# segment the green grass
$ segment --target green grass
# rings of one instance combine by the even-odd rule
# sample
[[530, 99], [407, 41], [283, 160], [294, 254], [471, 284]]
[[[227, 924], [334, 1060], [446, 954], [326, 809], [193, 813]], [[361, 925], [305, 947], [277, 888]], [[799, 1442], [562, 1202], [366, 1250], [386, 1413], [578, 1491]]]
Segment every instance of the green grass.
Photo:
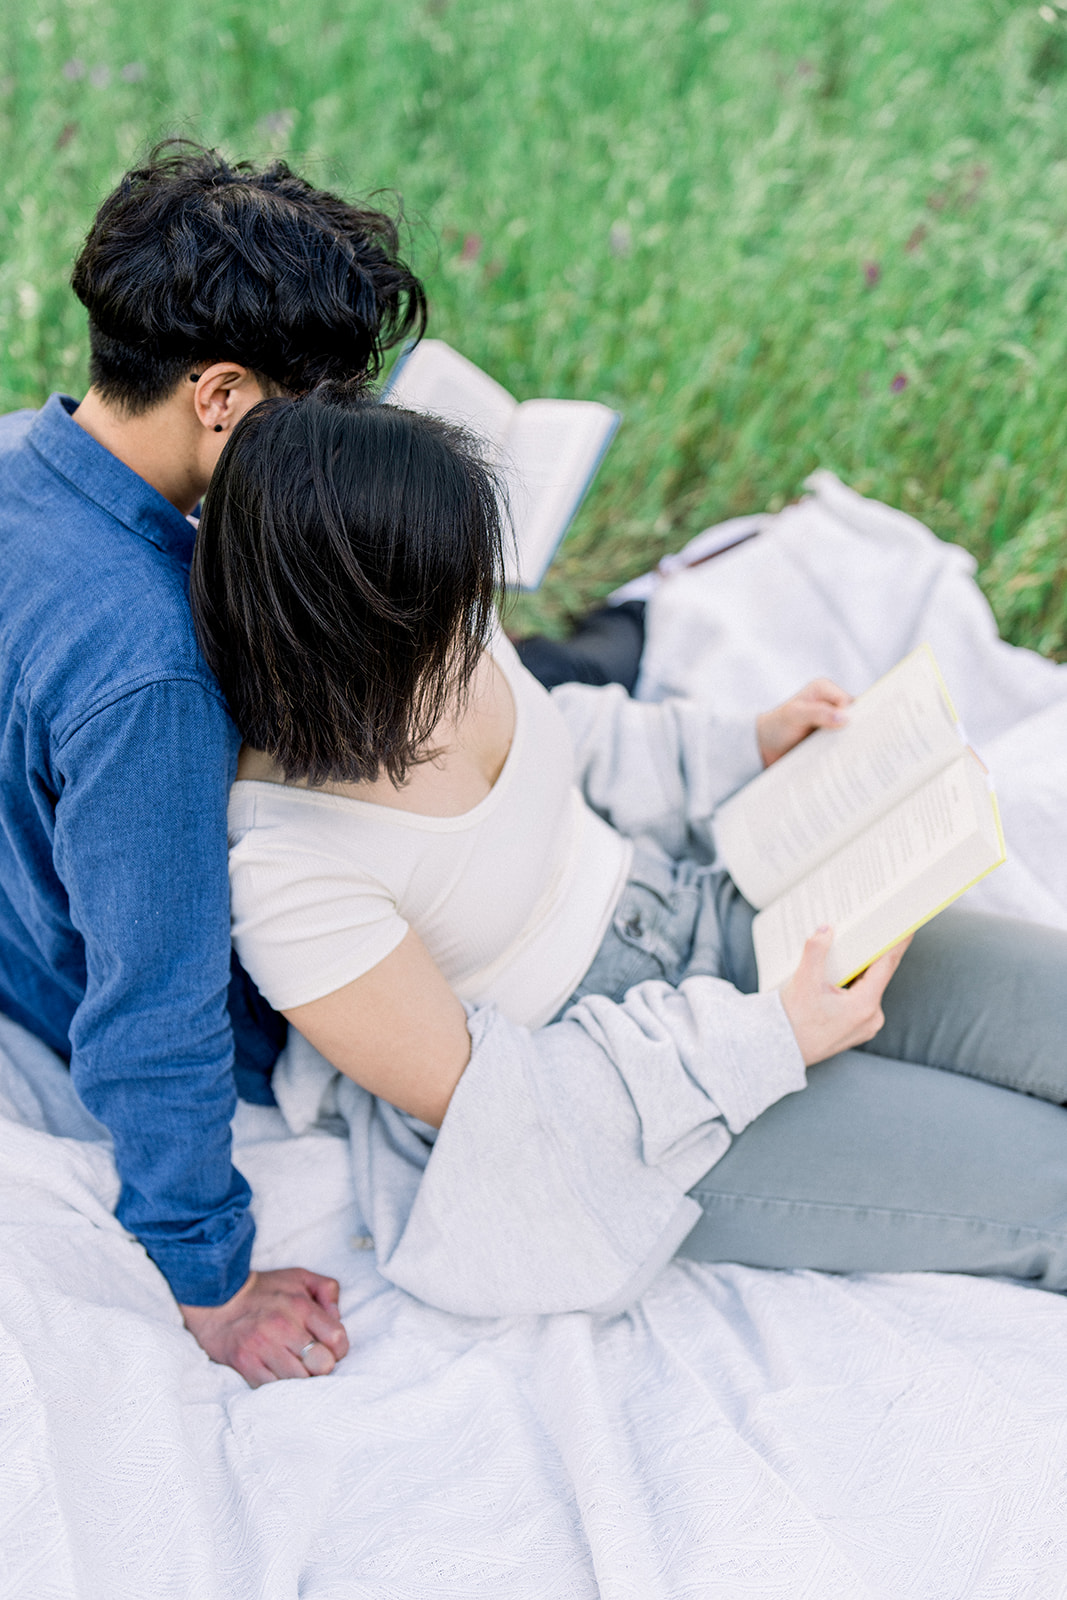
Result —
[[243, 155], [280, 151], [319, 180], [363, 192], [387, 185], [401, 192], [411, 226], [410, 253], [430, 284], [433, 328], [518, 393], [591, 396], [619, 406], [626, 423], [542, 593], [522, 603], [527, 619], [555, 624], [714, 519], [787, 501], [816, 464], [913, 513], [974, 551], [1006, 634], [1055, 654], [1067, 655], [1067, 271], [1067, 11], [995, 0], [697, 0], [328, 0], [134, 4], [129, 0], [15, 0], [0, 21], [0, 307], [0, 407], [37, 403], [51, 389], [84, 385], [84, 320], [66, 285], [70, 261], [100, 195], [153, 136], [184, 131]]

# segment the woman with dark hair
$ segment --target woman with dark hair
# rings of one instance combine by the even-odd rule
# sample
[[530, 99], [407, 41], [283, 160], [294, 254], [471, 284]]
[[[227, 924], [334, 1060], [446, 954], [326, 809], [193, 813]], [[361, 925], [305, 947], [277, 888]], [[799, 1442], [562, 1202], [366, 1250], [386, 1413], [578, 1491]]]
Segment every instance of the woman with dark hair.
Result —
[[[195, 554], [191, 588], [199, 638], [245, 739], [229, 809], [234, 946], [264, 995], [343, 1073], [430, 1127], [439, 1126], [472, 1051], [466, 1006], [494, 1005], [514, 1023], [538, 1030], [586, 995], [618, 1001], [637, 983], [695, 981], [717, 1020], [716, 1047], [747, 1088], [750, 1125], [691, 1192], [706, 1208], [685, 1253], [757, 1264], [1008, 1272], [1067, 1288], [1067, 1112], [994, 1085], [1067, 1102], [1067, 1055], [1062, 1048], [1067, 939], [1049, 930], [951, 912], [881, 959], [845, 991], [824, 979], [830, 930], [818, 930], [782, 991], [756, 995], [749, 909], [725, 873], [686, 855], [686, 838], [710, 857], [714, 805], [813, 730], [843, 721], [848, 695], [822, 680], [745, 728], [696, 705], [636, 706], [615, 689], [565, 688], [550, 696], [524, 670], [494, 620], [503, 540], [494, 482], [471, 441], [451, 428], [326, 385], [300, 399], [266, 400], [236, 427], [209, 488]], [[789, 1217], [765, 1205], [744, 1206], [747, 1168], [792, 1162]], [[649, 757], [606, 799], [611, 741], [648, 738]], [[803, 1068], [832, 1058], [801, 1095]], [[589, 735], [601, 714], [612, 726], [606, 741]], [[675, 840], [668, 852], [638, 831]], [[855, 1055], [878, 1033], [878, 1051]]]

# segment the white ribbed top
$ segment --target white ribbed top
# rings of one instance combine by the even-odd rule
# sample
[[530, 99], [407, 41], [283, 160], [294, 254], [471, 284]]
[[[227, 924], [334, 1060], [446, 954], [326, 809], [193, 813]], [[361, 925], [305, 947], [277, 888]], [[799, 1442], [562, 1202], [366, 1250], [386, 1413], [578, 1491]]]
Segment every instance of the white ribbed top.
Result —
[[459, 998], [478, 1004], [493, 1003], [512, 1020], [536, 1028], [554, 1015], [592, 962], [627, 876], [633, 847], [591, 811], [575, 785], [571, 735], [549, 695], [522, 666], [508, 641], [498, 633], [491, 650], [515, 698], [515, 727], [511, 748], [495, 785], [480, 803], [460, 816], [429, 816], [344, 796], [267, 782], [238, 780], [230, 791], [229, 826], [233, 939], [241, 962], [275, 1009], [289, 1009], [332, 992], [368, 971], [396, 948], [410, 926], [416, 931]]

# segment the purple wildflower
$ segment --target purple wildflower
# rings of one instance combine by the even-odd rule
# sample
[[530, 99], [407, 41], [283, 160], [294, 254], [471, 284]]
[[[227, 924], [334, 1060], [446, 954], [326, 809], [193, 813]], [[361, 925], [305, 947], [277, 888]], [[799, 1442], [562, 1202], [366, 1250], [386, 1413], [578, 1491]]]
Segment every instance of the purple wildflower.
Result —
[[611, 225], [609, 236], [609, 245], [610, 253], [616, 257], [628, 256], [632, 249], [632, 231], [628, 223], [624, 221], [617, 221]]
[[259, 128], [268, 139], [282, 141], [286, 140], [294, 128], [296, 120], [296, 112], [291, 108], [284, 108], [266, 114], [259, 120]]

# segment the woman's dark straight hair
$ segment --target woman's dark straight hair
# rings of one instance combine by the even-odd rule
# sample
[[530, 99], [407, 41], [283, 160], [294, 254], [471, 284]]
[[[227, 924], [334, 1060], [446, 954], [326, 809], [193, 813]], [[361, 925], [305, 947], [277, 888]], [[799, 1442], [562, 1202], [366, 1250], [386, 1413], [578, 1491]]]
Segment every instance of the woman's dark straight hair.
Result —
[[274, 397], [255, 406], [233, 430], [206, 495], [192, 562], [191, 598], [198, 639], [245, 741], [279, 762], [288, 780], [366, 782], [385, 772], [395, 784], [427, 753], [427, 742], [440, 719], [461, 699], [491, 630], [502, 573], [502, 531], [496, 484], [471, 438], [439, 420], [388, 407], [347, 386], [328, 383], [297, 399]]

